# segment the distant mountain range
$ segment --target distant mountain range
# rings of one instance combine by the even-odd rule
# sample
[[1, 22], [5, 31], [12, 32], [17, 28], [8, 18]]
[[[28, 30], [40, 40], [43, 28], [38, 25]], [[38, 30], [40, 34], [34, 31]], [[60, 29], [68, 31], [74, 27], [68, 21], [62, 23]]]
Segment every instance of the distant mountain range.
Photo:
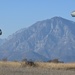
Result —
[[65, 19], [61, 17], [53, 17], [53, 18], [41, 21], [36, 22], [36, 23], [31, 26], [27, 28], [22, 29], [18, 31], [9, 37], [8, 40], [3, 43], [0, 47], [0, 59], [5, 58], [7, 57], [9, 61], [10, 60], [21, 60], [25, 58], [29, 60], [38, 61], [47, 61], [53, 59], [59, 59], [60, 61], [69, 62], [75, 62], [75, 22]]

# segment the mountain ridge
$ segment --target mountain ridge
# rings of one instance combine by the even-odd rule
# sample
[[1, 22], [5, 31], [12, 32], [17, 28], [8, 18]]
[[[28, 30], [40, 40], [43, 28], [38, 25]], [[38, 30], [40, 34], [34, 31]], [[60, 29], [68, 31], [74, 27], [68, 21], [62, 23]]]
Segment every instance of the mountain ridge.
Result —
[[[27, 58], [28, 60], [31, 59], [35, 61], [39, 60], [43, 61], [47, 61], [48, 60], [57, 58], [62, 61], [66, 62], [70, 62], [75, 61], [75, 54], [74, 56], [75, 52], [75, 22], [65, 19], [61, 17], [52, 17], [54, 18], [43, 20], [44, 21], [39, 21], [35, 23], [29, 27], [17, 33], [14, 34], [16, 35], [13, 35], [11, 39], [7, 40], [2, 46], [1, 44], [0, 53], [0, 58], [2, 58], [7, 57], [10, 61], [11, 59], [14, 60], [14, 57], [16, 61], [17, 59], [22, 60], [23, 58]], [[34, 58], [35, 57], [37, 58]]]

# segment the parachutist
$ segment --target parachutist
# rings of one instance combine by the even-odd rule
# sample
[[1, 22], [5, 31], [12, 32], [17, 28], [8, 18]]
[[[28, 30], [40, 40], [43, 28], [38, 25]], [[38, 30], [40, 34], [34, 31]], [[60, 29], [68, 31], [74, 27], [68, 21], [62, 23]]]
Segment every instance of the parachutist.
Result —
[[74, 10], [71, 14], [72, 17], [75, 17], [75, 12]]
[[0, 28], [0, 35], [2, 35], [2, 30]]

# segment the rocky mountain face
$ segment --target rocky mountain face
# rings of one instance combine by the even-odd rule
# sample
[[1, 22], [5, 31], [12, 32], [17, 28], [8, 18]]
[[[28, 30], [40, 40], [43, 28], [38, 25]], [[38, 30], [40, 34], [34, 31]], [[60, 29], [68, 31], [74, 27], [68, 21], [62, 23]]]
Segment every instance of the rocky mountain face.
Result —
[[7, 40], [5, 39], [0, 39], [0, 46]]
[[1, 59], [6, 57], [10, 60], [21, 60], [25, 58], [27, 58], [29, 60], [31, 59], [35, 61], [47, 61], [53, 59], [59, 59], [60, 61], [69, 62], [74, 62], [75, 60], [75, 22], [59, 17], [53, 17], [53, 18], [41, 21], [36, 22], [36, 23], [29, 27], [25, 29], [19, 31], [11, 36], [11, 38], [6, 41], [6, 42], [1, 45], [0, 50], [0, 57]]

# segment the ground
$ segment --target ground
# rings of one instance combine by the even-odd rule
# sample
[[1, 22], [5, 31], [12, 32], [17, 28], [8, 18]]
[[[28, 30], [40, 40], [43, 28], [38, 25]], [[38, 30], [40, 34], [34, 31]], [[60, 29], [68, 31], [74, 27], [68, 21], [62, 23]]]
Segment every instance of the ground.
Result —
[[47, 69], [41, 68], [36, 68], [32, 67], [18, 68], [12, 68], [4, 67], [0, 67], [0, 75], [75, 75], [75, 70], [59, 70], [53, 69], [49, 69], [45, 68]]
[[63, 64], [65, 63], [43, 63], [39, 62], [41, 63], [37, 63], [36, 62], [37, 66], [22, 66], [22, 62], [0, 62], [0, 75], [75, 75], [75, 65], [74, 67], [75, 63]]

